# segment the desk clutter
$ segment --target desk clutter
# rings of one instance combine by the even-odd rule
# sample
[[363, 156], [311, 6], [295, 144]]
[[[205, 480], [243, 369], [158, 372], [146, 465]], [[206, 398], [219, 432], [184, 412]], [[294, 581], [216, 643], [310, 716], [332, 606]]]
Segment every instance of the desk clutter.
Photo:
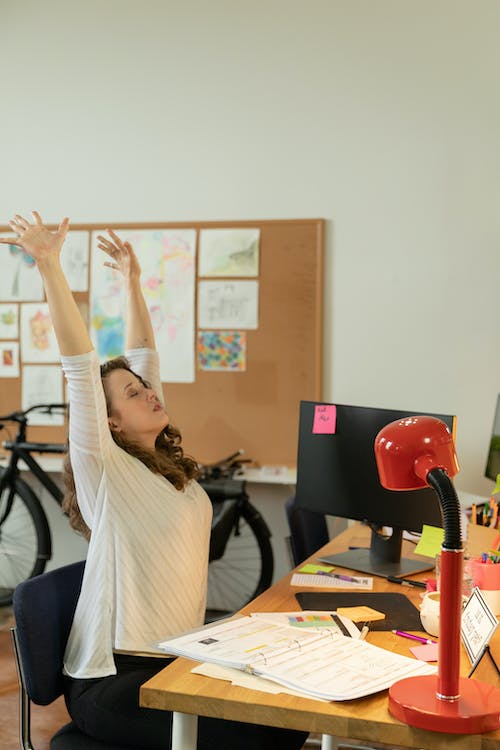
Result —
[[[411, 676], [436, 674], [436, 668], [423, 661], [400, 655], [368, 643], [360, 637], [360, 631], [352, 621], [334, 611], [323, 612], [306, 611], [285, 613], [254, 613], [249, 616], [235, 617], [202, 628], [197, 631], [160, 642], [156, 646], [168, 654], [237, 669], [265, 679], [311, 697], [331, 701], [344, 701], [362, 697], [387, 689], [398, 680]], [[302, 627], [305, 621], [311, 622], [311, 627]]]

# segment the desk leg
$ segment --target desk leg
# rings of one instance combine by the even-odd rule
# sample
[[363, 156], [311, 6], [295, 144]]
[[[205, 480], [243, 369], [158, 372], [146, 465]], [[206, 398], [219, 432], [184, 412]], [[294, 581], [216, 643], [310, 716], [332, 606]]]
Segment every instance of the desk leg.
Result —
[[338, 745], [337, 738], [334, 736], [323, 734], [321, 738], [321, 750], [338, 750]]
[[173, 712], [172, 733], [172, 741], [171, 750], [196, 750], [197, 746], [197, 734], [198, 716], [196, 715]]

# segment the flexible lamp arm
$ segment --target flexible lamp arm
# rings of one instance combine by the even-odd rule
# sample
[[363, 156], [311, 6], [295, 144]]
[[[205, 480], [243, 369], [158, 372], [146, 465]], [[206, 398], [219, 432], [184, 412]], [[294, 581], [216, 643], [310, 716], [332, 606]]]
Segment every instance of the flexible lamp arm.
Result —
[[441, 468], [435, 468], [428, 472], [426, 479], [427, 483], [434, 489], [438, 496], [440, 501], [443, 518], [444, 540], [442, 546], [444, 549], [455, 550], [460, 550], [462, 546], [461, 525], [460, 506], [456, 491], [451, 480], [445, 470]]

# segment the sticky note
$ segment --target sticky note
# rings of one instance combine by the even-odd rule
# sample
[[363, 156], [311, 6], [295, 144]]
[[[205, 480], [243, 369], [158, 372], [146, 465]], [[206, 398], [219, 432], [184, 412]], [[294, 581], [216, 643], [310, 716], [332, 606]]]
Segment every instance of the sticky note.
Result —
[[421, 539], [413, 551], [417, 554], [433, 558], [441, 551], [441, 547], [444, 539], [444, 529], [423, 524]]
[[431, 662], [438, 661], [438, 643], [434, 644], [427, 644], [419, 646], [411, 647], [410, 650], [416, 658], [426, 662]]
[[496, 483], [494, 488], [492, 494], [496, 494], [500, 492], [500, 473], [499, 473], [496, 478]]
[[315, 574], [319, 571], [326, 572], [331, 572], [334, 568], [334, 566], [313, 564], [310, 563], [303, 566], [299, 569], [300, 574], [301, 573]]
[[370, 622], [385, 619], [385, 614], [370, 607], [366, 606], [356, 606], [354, 607], [347, 607], [337, 608], [337, 613], [346, 617], [355, 622]]
[[315, 404], [313, 427], [312, 430], [313, 434], [335, 434], [336, 430], [336, 406], [328, 404]]

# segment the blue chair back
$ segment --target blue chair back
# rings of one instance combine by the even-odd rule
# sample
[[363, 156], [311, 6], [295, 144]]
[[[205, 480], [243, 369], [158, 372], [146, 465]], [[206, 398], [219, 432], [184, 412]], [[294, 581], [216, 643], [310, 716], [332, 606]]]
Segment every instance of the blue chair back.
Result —
[[16, 635], [22, 663], [27, 693], [33, 702], [40, 705], [48, 705], [63, 693], [63, 658], [81, 586], [85, 562], [81, 561], [54, 570], [23, 582], [15, 588], [13, 600], [13, 608], [16, 625]]

